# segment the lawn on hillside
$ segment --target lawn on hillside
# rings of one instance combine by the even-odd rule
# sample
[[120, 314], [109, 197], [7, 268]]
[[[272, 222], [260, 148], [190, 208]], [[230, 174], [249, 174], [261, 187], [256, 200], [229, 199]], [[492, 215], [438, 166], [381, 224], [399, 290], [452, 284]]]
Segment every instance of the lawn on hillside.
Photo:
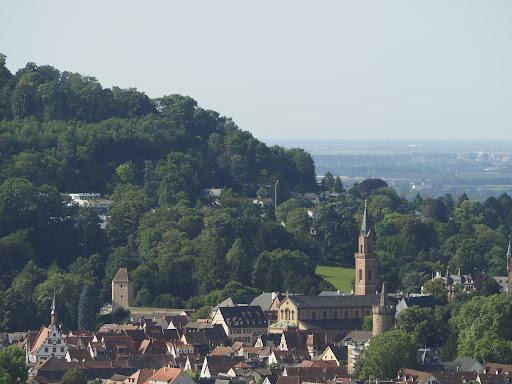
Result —
[[354, 277], [354, 269], [340, 267], [327, 264], [316, 264], [316, 274], [322, 277], [326, 280], [330, 282], [338, 289], [345, 292], [350, 292], [353, 288], [351, 282]]

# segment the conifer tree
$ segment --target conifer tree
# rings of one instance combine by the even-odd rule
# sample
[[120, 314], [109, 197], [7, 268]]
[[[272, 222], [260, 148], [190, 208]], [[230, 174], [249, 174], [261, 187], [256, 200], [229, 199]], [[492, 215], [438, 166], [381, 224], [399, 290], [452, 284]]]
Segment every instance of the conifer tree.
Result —
[[77, 324], [78, 330], [91, 330], [93, 325], [92, 305], [91, 294], [91, 289], [89, 285], [85, 285], [82, 290], [79, 301], [78, 308], [78, 317]]

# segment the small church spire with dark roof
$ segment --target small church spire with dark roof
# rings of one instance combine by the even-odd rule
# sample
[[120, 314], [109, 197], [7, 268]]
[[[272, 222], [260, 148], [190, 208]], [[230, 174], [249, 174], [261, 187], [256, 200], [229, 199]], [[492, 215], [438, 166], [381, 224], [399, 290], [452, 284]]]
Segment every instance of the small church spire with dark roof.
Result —
[[387, 304], [387, 290], [385, 285], [385, 281], [384, 283], [383, 281], [381, 294], [380, 301], [380, 306], [386, 306]]
[[367, 211], [367, 200], [365, 200], [365, 206], [362, 223], [361, 229], [361, 233], [364, 237], [368, 237], [370, 233], [370, 224]]
[[54, 293], [53, 298], [52, 304], [50, 310], [51, 308], [51, 324], [57, 324], [58, 322], [57, 304], [56, 299], [56, 293]]

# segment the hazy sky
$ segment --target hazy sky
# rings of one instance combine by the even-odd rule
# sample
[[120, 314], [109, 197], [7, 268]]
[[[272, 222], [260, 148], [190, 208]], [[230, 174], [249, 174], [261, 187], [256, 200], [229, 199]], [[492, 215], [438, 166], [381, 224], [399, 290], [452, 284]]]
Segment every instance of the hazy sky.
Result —
[[7, 66], [13, 73], [30, 61], [96, 77], [104, 87], [135, 87], [153, 98], [175, 93], [190, 95], [203, 107], [233, 118], [239, 127], [259, 138], [345, 138], [512, 139], [512, 1], [479, 0], [375, 1], [354, 0], [310, 1], [211, 1], [126, 1], [36, 1], [16, 0], [3, 2], [0, 15], [0, 52], [7, 54]]

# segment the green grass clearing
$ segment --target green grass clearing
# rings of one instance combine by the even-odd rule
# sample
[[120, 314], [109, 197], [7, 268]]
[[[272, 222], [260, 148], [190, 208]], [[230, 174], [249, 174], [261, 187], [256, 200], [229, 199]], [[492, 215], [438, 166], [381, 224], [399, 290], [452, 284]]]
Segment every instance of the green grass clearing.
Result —
[[332, 283], [335, 287], [341, 291], [349, 292], [353, 289], [351, 282], [354, 277], [355, 270], [350, 268], [346, 268], [325, 264], [316, 264], [316, 274], [322, 277], [326, 280]]

